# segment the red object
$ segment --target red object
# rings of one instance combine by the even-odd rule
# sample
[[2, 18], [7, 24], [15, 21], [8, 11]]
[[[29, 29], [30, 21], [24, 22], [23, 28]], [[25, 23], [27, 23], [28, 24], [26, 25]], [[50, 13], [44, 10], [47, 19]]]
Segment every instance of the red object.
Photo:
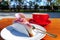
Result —
[[33, 18], [29, 20], [30, 23], [34, 23], [39, 25], [44, 26], [48, 25], [50, 23], [49, 16], [48, 14], [32, 14]]

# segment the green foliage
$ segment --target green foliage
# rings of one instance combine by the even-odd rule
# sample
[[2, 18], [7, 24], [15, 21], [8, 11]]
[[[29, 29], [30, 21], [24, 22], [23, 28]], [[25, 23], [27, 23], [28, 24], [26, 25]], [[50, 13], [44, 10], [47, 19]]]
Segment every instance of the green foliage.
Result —
[[56, 6], [60, 6], [60, 0], [56, 0], [55, 4]]
[[8, 4], [8, 2], [7, 1], [3, 1], [2, 0], [1, 5], [3, 5], [7, 6]]
[[20, 2], [23, 0], [18, 0]]

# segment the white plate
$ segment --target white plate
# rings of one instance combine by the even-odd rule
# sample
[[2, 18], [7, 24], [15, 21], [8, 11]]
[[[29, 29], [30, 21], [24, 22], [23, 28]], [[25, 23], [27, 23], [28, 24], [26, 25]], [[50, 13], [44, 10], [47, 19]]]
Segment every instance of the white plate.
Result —
[[[43, 34], [41, 31], [37, 33], [37, 31], [35, 31], [36, 35], [33, 37], [27, 37], [27, 35], [23, 35], [25, 34], [21, 35], [23, 34], [15, 30], [11, 27], [7, 27], [5, 28], [1, 31], [1, 37], [6, 40], [39, 40], [45, 37], [46, 35], [47, 34]], [[31, 24], [33, 25], [37, 28], [42, 29], [40, 30], [46, 31], [45, 28], [44, 28], [41, 26], [35, 24]], [[22, 31], [22, 30], [21, 29], [21, 31]], [[24, 38], [24, 36], [25, 36], [25, 37]]]

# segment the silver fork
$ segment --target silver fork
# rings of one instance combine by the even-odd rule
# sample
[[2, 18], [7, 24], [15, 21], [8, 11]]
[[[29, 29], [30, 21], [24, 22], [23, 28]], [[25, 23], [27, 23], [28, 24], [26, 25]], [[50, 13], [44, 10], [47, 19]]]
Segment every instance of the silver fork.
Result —
[[[36, 28], [33, 26], [33, 29], [39, 30], [43, 32], [43, 34], [46, 34], [54, 38], [58, 37], [57, 36], [57, 35], [50, 33], [46, 31], [46, 32], [40, 29]], [[41, 32], [40, 31], [40, 33], [41, 33]]]

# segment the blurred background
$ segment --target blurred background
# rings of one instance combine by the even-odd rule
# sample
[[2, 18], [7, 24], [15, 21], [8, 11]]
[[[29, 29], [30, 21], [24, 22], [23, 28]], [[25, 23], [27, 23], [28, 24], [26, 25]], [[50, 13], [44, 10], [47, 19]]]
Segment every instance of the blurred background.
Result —
[[0, 0], [0, 12], [4, 11], [9, 12], [13, 12], [11, 11], [18, 12], [60, 12], [60, 0]]

